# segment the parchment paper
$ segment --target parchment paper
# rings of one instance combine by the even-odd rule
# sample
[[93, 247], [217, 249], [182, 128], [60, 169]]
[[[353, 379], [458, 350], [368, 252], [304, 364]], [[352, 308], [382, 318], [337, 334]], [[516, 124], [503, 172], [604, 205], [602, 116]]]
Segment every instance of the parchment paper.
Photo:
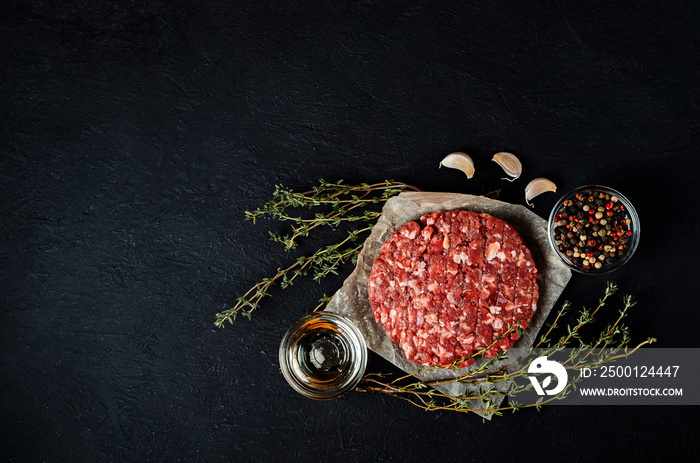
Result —
[[[395, 230], [408, 221], [419, 219], [422, 215], [439, 210], [463, 209], [490, 214], [507, 222], [517, 230], [532, 253], [538, 271], [539, 299], [537, 309], [525, 333], [515, 344], [514, 348], [529, 348], [534, 342], [539, 331], [561, 293], [571, 277], [571, 271], [560, 262], [549, 245], [547, 235], [547, 222], [523, 206], [511, 204], [479, 196], [448, 193], [408, 192], [389, 199], [386, 203], [379, 218], [358, 257], [357, 266], [328, 304], [326, 310], [344, 315], [354, 321], [362, 333], [369, 348], [402, 370], [423, 380], [453, 378], [467, 370], [438, 369], [420, 373], [424, 368], [408, 361], [399, 346], [391, 341], [380, 324], [374, 320], [368, 297], [367, 286], [372, 266], [383, 244]], [[456, 396], [466, 393], [468, 387], [456, 382], [434, 387], [444, 393]], [[470, 408], [485, 409], [480, 400], [471, 402]], [[500, 390], [504, 390], [509, 386], [504, 382], [494, 385]], [[481, 363], [477, 361], [469, 368], [475, 368]]]

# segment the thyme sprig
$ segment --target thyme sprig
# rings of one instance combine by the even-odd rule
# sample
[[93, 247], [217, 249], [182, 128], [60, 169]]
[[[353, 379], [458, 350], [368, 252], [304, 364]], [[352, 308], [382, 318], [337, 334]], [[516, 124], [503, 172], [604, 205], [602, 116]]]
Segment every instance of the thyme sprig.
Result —
[[[577, 371], [583, 368], [593, 368], [633, 354], [640, 347], [653, 343], [656, 339], [648, 338], [631, 349], [629, 331], [622, 323], [630, 308], [636, 304], [630, 296], [623, 296], [623, 307], [614, 323], [605, 327], [591, 343], [582, 343], [580, 331], [583, 327], [594, 322], [596, 313], [608, 304], [609, 299], [618, 289], [616, 284], [608, 282], [604, 294], [593, 311], [582, 308], [575, 323], [566, 326], [566, 332], [553, 347], [548, 344], [548, 336], [557, 328], [557, 324], [570, 309], [571, 303], [565, 301], [548, 330], [539, 341], [519, 362], [502, 365], [492, 371], [486, 371], [498, 360], [503, 360], [505, 356], [501, 355], [487, 361], [481, 365], [454, 378], [435, 381], [406, 380], [411, 376], [406, 374], [389, 381], [390, 376], [385, 374], [378, 376], [370, 373], [365, 375], [357, 390], [363, 392], [376, 392], [400, 398], [426, 411], [444, 410], [462, 412], [479, 412], [485, 415], [500, 415], [504, 412], [533, 407], [539, 409], [544, 404], [563, 399], [574, 390], [581, 379], [579, 375], [571, 375], [571, 380], [559, 394], [541, 399], [532, 404], [521, 404], [510, 398], [508, 404], [497, 406], [498, 400], [507, 397], [517, 397], [518, 393], [531, 390], [533, 386], [526, 381], [510, 384], [507, 390], [496, 388], [495, 383], [527, 376], [527, 360], [534, 349], [547, 342], [546, 352], [553, 353], [572, 346], [575, 340], [580, 343], [563, 364], [568, 369]], [[464, 394], [456, 397], [442, 393], [430, 387], [456, 382], [470, 386]], [[597, 349], [587, 351], [582, 355], [576, 355], [583, 348]], [[597, 356], [588, 358], [595, 351]]]
[[[595, 316], [600, 309], [605, 306], [608, 299], [617, 292], [618, 288], [616, 283], [608, 282], [605, 289], [603, 297], [598, 301], [598, 305], [592, 312], [583, 307], [577, 320], [577, 325], [572, 329], [567, 326], [567, 335], [563, 336], [553, 347], [563, 347], [567, 345], [572, 338], [576, 339], [580, 339], [580, 328], [595, 321]], [[557, 323], [569, 310], [571, 305], [567, 300], [564, 305], [557, 315], [553, 323], [549, 326], [549, 330], [542, 336], [535, 347], [540, 347], [545, 341], [550, 348], [550, 342], [548, 337], [552, 330], [558, 327]], [[580, 347], [592, 347], [582, 343]], [[626, 297], [631, 301], [631, 295]], [[625, 311], [629, 308], [626, 304]]]
[[[368, 209], [369, 206], [385, 202], [392, 196], [406, 190], [421, 191], [414, 186], [390, 180], [374, 184], [346, 185], [342, 179], [334, 183], [319, 179], [319, 185], [308, 191], [301, 193], [296, 193], [292, 190], [281, 185], [277, 185], [273, 194], [273, 198], [262, 207], [252, 211], [246, 211], [246, 219], [255, 222], [258, 217], [268, 215], [283, 222], [290, 221], [294, 223], [290, 234], [279, 234], [270, 232], [271, 239], [284, 244], [286, 251], [297, 247], [299, 238], [307, 237], [312, 230], [321, 226], [338, 226], [341, 222], [372, 221], [379, 217], [380, 211]], [[325, 205], [327, 211], [315, 213], [314, 218], [307, 218], [289, 213], [287, 208], [311, 208]]]
[[[370, 221], [375, 220], [380, 214], [377, 205], [385, 202], [392, 196], [406, 190], [421, 191], [417, 188], [404, 183], [389, 180], [374, 184], [346, 185], [342, 180], [332, 183], [319, 179], [319, 185], [310, 190], [299, 194], [281, 185], [276, 186], [272, 199], [262, 207], [252, 211], [245, 211], [246, 219], [252, 220], [254, 224], [259, 217], [270, 216], [283, 222], [292, 221], [291, 232], [287, 234], [270, 232], [271, 240], [282, 243], [286, 251], [296, 248], [301, 238], [308, 236], [313, 229], [322, 226], [338, 226], [343, 222]], [[298, 257], [295, 262], [285, 268], [278, 268], [274, 276], [263, 279], [254, 285], [245, 293], [237, 298], [237, 302], [233, 307], [216, 314], [215, 326], [223, 327], [226, 322], [233, 323], [239, 314], [244, 317], [250, 319], [252, 314], [260, 305], [263, 298], [270, 296], [271, 286], [279, 284], [283, 289], [293, 284], [298, 276], [312, 275], [314, 280], [318, 281], [331, 274], [336, 274], [341, 265], [348, 262], [355, 263], [362, 246], [357, 240], [372, 229], [373, 222], [364, 227], [352, 230], [340, 242], [322, 247], [311, 255]], [[315, 207], [323, 209], [310, 218], [296, 215], [289, 210]], [[324, 296], [315, 310], [325, 306], [329, 298]]]

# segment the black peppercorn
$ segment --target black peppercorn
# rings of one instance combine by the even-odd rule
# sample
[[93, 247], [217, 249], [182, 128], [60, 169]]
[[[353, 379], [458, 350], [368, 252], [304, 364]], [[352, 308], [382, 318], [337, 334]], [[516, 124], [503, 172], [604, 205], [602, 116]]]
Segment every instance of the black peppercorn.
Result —
[[631, 228], [631, 221], [626, 210], [619, 202], [618, 198], [600, 191], [586, 190], [562, 201], [562, 207], [556, 215], [554, 233], [559, 251], [575, 266], [581, 266], [585, 269], [600, 269], [616, 261], [617, 256], [625, 253], [630, 244]]

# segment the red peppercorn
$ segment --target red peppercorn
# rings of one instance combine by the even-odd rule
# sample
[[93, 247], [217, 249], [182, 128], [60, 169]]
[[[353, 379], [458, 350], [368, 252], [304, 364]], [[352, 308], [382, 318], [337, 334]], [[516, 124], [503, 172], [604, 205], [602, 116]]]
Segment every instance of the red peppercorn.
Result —
[[[562, 208], [558, 211], [556, 220], [559, 227], [556, 235], [560, 238], [559, 251], [573, 255], [573, 247], [577, 245], [581, 257], [575, 259], [577, 265], [584, 269], [602, 268], [608, 265], [627, 250], [630, 246], [628, 237], [633, 236], [629, 225], [631, 221], [627, 216], [626, 208], [605, 193], [588, 190], [573, 196], [562, 203]], [[588, 265], [582, 265], [584, 259], [595, 259], [595, 266], [592, 260], [588, 261]], [[589, 235], [587, 239], [577, 241], [580, 235]], [[597, 212], [602, 211], [602, 216]], [[601, 223], [605, 223], [604, 228]]]

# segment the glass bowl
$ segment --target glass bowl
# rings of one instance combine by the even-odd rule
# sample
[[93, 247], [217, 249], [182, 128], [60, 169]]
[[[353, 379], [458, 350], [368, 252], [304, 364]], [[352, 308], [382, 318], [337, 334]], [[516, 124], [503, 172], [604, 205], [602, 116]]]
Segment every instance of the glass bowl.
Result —
[[551, 211], [548, 223], [548, 236], [551, 247], [562, 262], [572, 270], [585, 274], [604, 274], [620, 268], [631, 258], [637, 248], [640, 237], [640, 224], [639, 217], [631, 202], [619, 192], [609, 187], [598, 185], [586, 185], [577, 188], [562, 196]]
[[281, 342], [279, 350], [279, 358], [281, 370], [287, 382], [299, 393], [309, 398], [320, 400], [334, 399], [355, 388], [365, 372], [367, 361], [367, 350], [365, 341], [359, 329], [346, 317], [330, 312], [319, 311], [309, 314], [301, 318], [288, 329]]

